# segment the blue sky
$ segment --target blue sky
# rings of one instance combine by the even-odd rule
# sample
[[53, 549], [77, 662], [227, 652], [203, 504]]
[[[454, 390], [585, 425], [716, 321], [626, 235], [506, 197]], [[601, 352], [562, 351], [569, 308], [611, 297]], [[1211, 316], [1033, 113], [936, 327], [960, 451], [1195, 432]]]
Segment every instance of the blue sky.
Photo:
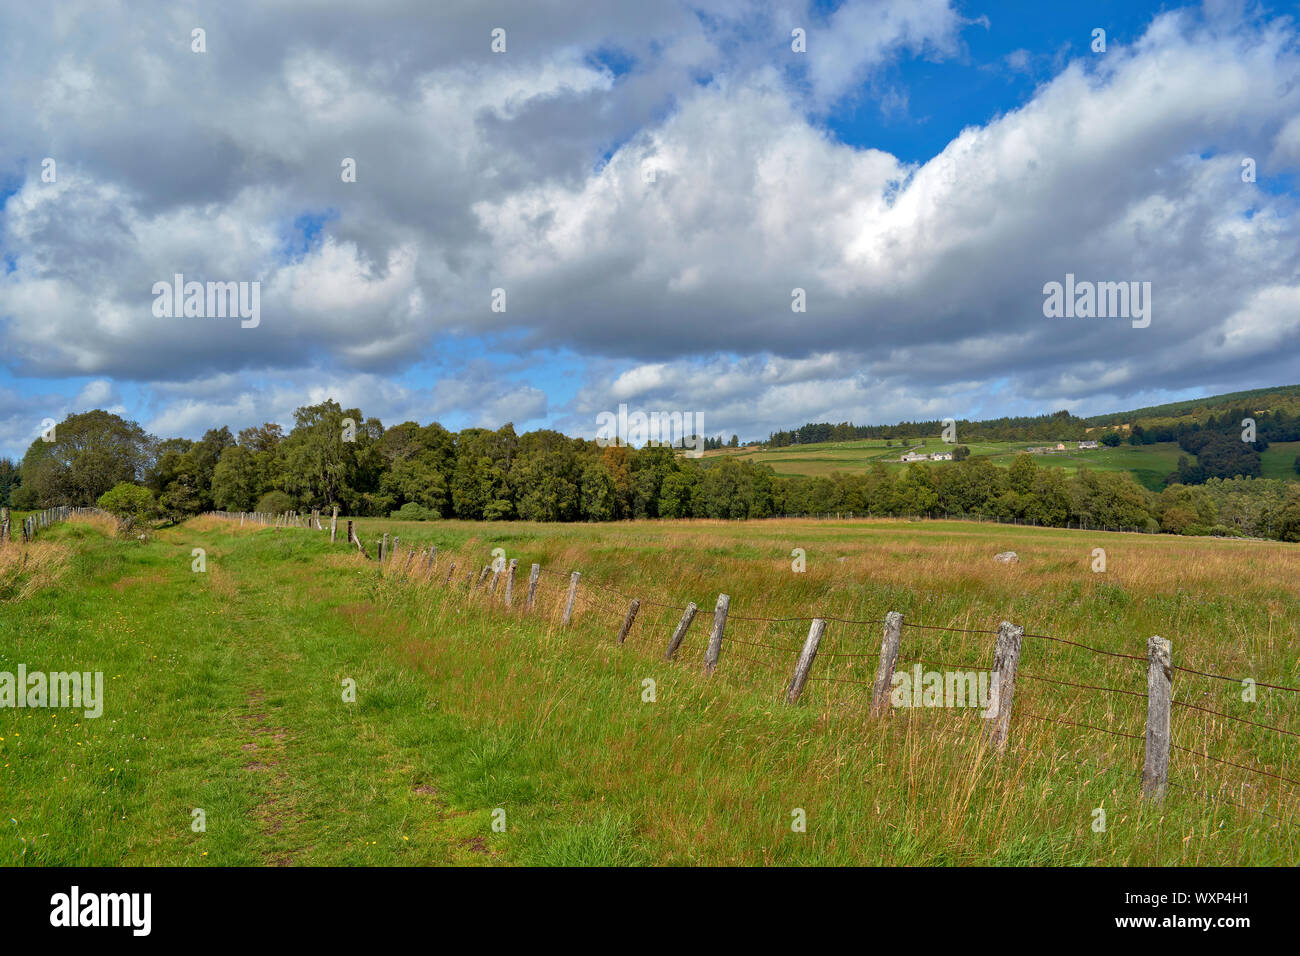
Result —
[[[108, 406], [164, 437], [291, 419], [293, 407], [330, 396], [382, 419], [595, 432], [597, 414], [620, 405], [702, 412], [708, 432], [754, 438], [810, 420], [873, 422], [1072, 410], [1084, 414], [1292, 381], [1297, 357], [1297, 172], [1300, 167], [1300, 42], [1294, 8], [1244, 5], [949, 3], [944, 0], [721, 0], [661, 4], [486, 5], [450, 12], [394, 0], [362, 13], [325, 3], [309, 17], [239, 2], [162, 11], [108, 10], [45, 17], [12, 8], [0, 15], [0, 30], [22, 39], [0, 78], [0, 341], [0, 454], [19, 455], [48, 418]], [[1042, 315], [1042, 287], [1069, 272], [1099, 281], [1150, 281], [1156, 290], [1150, 329], [1103, 321], [1054, 326]], [[150, 313], [152, 283], [181, 271], [194, 280], [261, 282], [262, 320], [255, 330], [217, 319], [157, 320]], [[494, 56], [485, 39], [496, 26], [508, 30], [509, 51]], [[339, 179], [343, 156], [357, 160], [357, 183]], [[207, 29], [207, 52], [190, 51], [191, 29]], [[57, 159], [58, 181], [41, 181], [43, 157]], [[807, 31], [806, 53], [791, 50], [791, 27]], [[792, 289], [806, 290], [807, 312], [790, 312]], [[504, 314], [487, 306], [494, 288], [509, 294]], [[1244, 156], [1258, 165], [1253, 183], [1240, 178]], [[1106, 52], [1091, 50], [1094, 28], [1106, 30]]]

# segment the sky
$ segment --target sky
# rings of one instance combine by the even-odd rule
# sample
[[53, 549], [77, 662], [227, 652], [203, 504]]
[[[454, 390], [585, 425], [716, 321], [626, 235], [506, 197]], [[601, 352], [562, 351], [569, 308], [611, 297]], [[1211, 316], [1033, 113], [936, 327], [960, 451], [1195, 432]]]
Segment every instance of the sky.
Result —
[[[1063, 4], [961, 0], [755, 0], [371, 2], [57, 2], [0, 7], [0, 455], [20, 456], [50, 418], [105, 407], [161, 437], [197, 437], [212, 427], [291, 422], [294, 408], [330, 398], [383, 420], [596, 434], [602, 411], [693, 412], [709, 434], [755, 439], [811, 421], [873, 423], [1072, 411], [1084, 415], [1300, 380], [1300, 11], [1295, 4], [1106, 2]], [[1149, 319], [1045, 315], [1046, 286], [1077, 281], [1136, 283], [1151, 290]], [[183, 281], [258, 284], [257, 322], [167, 309], [157, 290]]]

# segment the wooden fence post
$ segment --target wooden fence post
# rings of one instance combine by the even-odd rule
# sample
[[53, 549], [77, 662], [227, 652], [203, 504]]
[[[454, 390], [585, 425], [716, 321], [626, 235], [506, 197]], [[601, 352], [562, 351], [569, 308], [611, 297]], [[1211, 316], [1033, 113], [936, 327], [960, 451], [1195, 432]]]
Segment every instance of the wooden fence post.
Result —
[[822, 619], [813, 619], [809, 633], [801, 651], [786, 694], [786, 703], [791, 705], [797, 703], [799, 699], [818, 650], [819, 645], [826, 627], [826, 621]]
[[618, 634], [617, 643], [622, 644], [625, 640], [633, 624], [640, 606], [640, 599], [633, 599], [630, 603], [623, 622]]
[[474, 586], [475, 591], [479, 590], [483, 585], [491, 569], [491, 565], [488, 565], [483, 567]]
[[902, 613], [890, 611], [886, 615], [880, 655], [873, 690], [871, 712], [872, 717], [881, 717], [887, 714], [890, 709], [892, 682], [900, 646], [902, 628], [904, 619]]
[[571, 621], [575, 603], [578, 583], [581, 576], [581, 572], [573, 571], [571, 575], [566, 604], [562, 618], [562, 625], [565, 626], [569, 625]]
[[437, 550], [436, 546], [431, 545], [426, 558], [426, 578], [433, 568]]
[[508, 562], [504, 599], [504, 603], [507, 608], [512, 607], [514, 591], [514, 585], [517, 569], [518, 559], [512, 558]]
[[450, 563], [444, 584], [444, 587], [449, 587], [457, 564], [454, 561]]
[[716, 670], [718, 664], [730, 602], [730, 595], [720, 594], [715, 607], [715, 614], [706, 652], [705, 671], [711, 674]]
[[1148, 702], [1145, 738], [1145, 758], [1142, 776], [1143, 796], [1159, 802], [1166, 793], [1171, 740], [1172, 650], [1171, 641], [1153, 635], [1148, 640]]
[[335, 543], [337, 526], [338, 510], [338, 505], [333, 506], [330, 529], [330, 540], [331, 544]]
[[395, 560], [397, 554], [399, 550], [400, 542], [400, 537], [394, 536], [391, 549], [388, 553], [390, 560]]
[[384, 561], [387, 549], [388, 537], [388, 533], [384, 533], [379, 545], [378, 556], [381, 563]]
[[529, 584], [525, 608], [528, 612], [532, 610], [535, 602], [535, 598], [540, 572], [540, 565], [537, 563], [532, 563], [530, 571]]
[[7, 543], [10, 539], [10, 510], [7, 506], [0, 509], [0, 544]]
[[416, 553], [415, 548], [412, 546], [408, 551], [408, 557], [403, 569], [403, 575], [409, 575], [410, 567]]
[[1011, 718], [1015, 681], [1024, 630], [1020, 627], [1004, 621], [999, 626], [994, 655], [992, 680], [994, 684], [991, 706], [995, 705], [996, 711], [985, 731], [990, 743], [1000, 751], [1005, 750]]
[[693, 602], [689, 602], [673, 634], [665, 653], [665, 660], [672, 660], [680, 646], [698, 610], [697, 605]]

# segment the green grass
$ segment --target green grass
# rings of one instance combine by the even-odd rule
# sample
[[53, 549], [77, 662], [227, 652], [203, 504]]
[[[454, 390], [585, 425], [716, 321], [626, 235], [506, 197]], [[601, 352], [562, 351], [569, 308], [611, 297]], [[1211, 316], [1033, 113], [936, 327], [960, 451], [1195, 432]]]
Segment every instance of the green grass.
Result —
[[1271, 444], [1261, 455], [1262, 477], [1287, 480], [1299, 480], [1300, 476], [1296, 472], [1294, 464], [1300, 453], [1300, 442], [1280, 442]]
[[[837, 472], [864, 473], [880, 461], [892, 470], [906, 467], [899, 460], [904, 452], [914, 450], [927, 454], [951, 450], [952, 446], [936, 438], [915, 441], [905, 447], [896, 442], [888, 449], [882, 441], [858, 441], [812, 444], [766, 450], [724, 449], [707, 453], [706, 457], [729, 455], [769, 465], [780, 476], [826, 476]], [[1069, 441], [1064, 452], [1034, 456], [1042, 467], [1057, 467], [1070, 474], [1083, 467], [1099, 471], [1125, 471], [1131, 473], [1137, 481], [1153, 491], [1163, 489], [1165, 478], [1176, 469], [1179, 456], [1186, 454], [1173, 442], [1136, 446], [1124, 444], [1117, 447], [1079, 450], [1076, 441]], [[966, 442], [973, 456], [984, 456], [1000, 467], [1009, 467], [1017, 455], [1029, 448], [1052, 444], [1047, 442]], [[1297, 452], [1292, 452], [1287, 462], [1288, 469]]]
[[[894, 608], [914, 623], [985, 629], [1008, 617], [1031, 630], [1138, 655], [1148, 633], [1171, 637], [1179, 664], [1292, 685], [1300, 671], [1299, 550], [1283, 544], [1064, 531], [943, 522], [644, 522], [597, 526], [360, 520], [364, 541], [387, 531], [403, 538], [397, 562], [383, 570], [318, 532], [239, 529], [201, 520], [141, 542], [112, 540], [76, 521], [50, 530], [41, 542], [64, 562], [33, 596], [7, 602], [0, 617], [0, 670], [103, 670], [108, 689], [102, 718], [58, 710], [0, 710], [0, 862], [23, 865], [532, 864], [1294, 864], [1300, 839], [1258, 812], [1294, 809], [1289, 787], [1176, 753], [1172, 781], [1252, 806], [1248, 811], [1175, 788], [1158, 808], [1138, 798], [1141, 742], [1024, 717], [1034, 713], [1140, 733], [1141, 701], [1022, 680], [1010, 751], [1000, 760], [984, 750], [971, 712], [903, 711], [873, 721], [860, 684], [813, 682], [797, 708], [779, 702], [807, 623], [744, 621], [819, 613], [871, 620]], [[1258, 728], [1177, 711], [1176, 743], [1298, 777], [1290, 747]], [[624, 647], [613, 642], [626, 600], [584, 585], [574, 627], [562, 630], [554, 621], [570, 569], [652, 601], [702, 606], [677, 662], [661, 660], [677, 612], [646, 603]], [[1143, 665], [1027, 638], [1022, 672], [1135, 690], [1144, 686]], [[521, 563], [520, 594], [532, 560], [547, 566], [536, 613], [510, 612], [463, 587], [497, 545]], [[1294, 696], [1261, 691], [1258, 705], [1240, 703], [1235, 685], [1180, 676], [1175, 691], [1210, 708], [1300, 730]], [[879, 626], [831, 623], [813, 676], [853, 680], [873, 673]], [[966, 663], [987, 662], [992, 637], [907, 628], [903, 655]], [[699, 666], [714, 596], [731, 593], [733, 615], [719, 673], [706, 678]], [[441, 549], [434, 573], [403, 576], [407, 547], [434, 543]], [[1022, 555], [1019, 566], [994, 565], [989, 556], [1010, 547]], [[1107, 549], [1107, 573], [1089, 572], [1092, 548]], [[806, 549], [808, 571], [792, 573], [790, 550]], [[193, 547], [207, 549], [207, 572], [191, 571]], [[1107, 832], [1091, 831], [1094, 808], [1108, 810]], [[191, 831], [192, 809], [206, 810], [207, 832]], [[790, 830], [795, 808], [807, 813], [807, 833]], [[356, 703], [341, 700], [346, 678], [357, 681]], [[449, 560], [458, 562], [451, 589], [441, 585]], [[492, 830], [496, 809], [505, 810], [505, 832]], [[655, 681], [655, 702], [643, 701], [646, 679]]]

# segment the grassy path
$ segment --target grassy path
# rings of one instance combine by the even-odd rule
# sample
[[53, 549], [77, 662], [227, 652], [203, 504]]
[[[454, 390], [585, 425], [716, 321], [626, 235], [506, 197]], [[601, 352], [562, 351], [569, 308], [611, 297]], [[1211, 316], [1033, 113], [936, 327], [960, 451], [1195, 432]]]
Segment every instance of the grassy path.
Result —
[[[26, 602], [7, 606], [0, 627], [0, 670], [103, 670], [105, 682], [104, 715], [94, 720], [72, 710], [0, 710], [1, 861], [12, 864], [436, 864], [493, 862], [489, 813], [451, 810], [434, 783], [443, 720], [428, 708], [427, 685], [396, 660], [389, 639], [403, 624], [360, 602], [357, 566], [319, 553], [303, 535], [197, 533], [188, 528], [164, 532], [152, 543], [136, 545], [106, 540], [83, 526], [68, 526], [49, 538], [74, 545], [59, 583]], [[206, 548], [207, 573], [192, 572], [191, 548]], [[345, 677], [359, 685], [355, 704], [342, 701]], [[204, 811], [206, 832], [193, 831], [195, 809]]]

